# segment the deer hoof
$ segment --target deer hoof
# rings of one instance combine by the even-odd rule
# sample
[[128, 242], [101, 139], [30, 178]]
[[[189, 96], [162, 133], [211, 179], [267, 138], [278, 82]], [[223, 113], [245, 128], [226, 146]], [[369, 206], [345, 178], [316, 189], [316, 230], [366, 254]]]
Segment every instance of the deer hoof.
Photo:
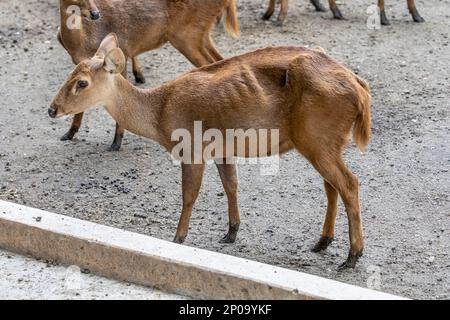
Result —
[[175, 236], [174, 240], [172, 241], [175, 243], [180, 244], [184, 243], [186, 236]]
[[146, 81], [145, 77], [141, 74], [135, 74], [135, 78], [136, 84], [145, 84], [146, 82]]
[[424, 23], [425, 21], [425, 19], [416, 11], [415, 10], [412, 14], [412, 15], [414, 22], [419, 23]]
[[121, 148], [121, 144], [113, 143], [108, 149], [108, 151], [112, 152], [116, 152], [120, 150]]
[[272, 17], [273, 13], [267, 12], [262, 16], [263, 21], [264, 20], [268, 20]]
[[316, 11], [321, 12], [326, 12], [327, 10], [322, 4], [320, 1], [321, 0], [311, 0], [311, 4], [312, 3], [316, 10]]
[[349, 254], [349, 255], [346, 261], [338, 267], [338, 271], [343, 271], [347, 269], [354, 269], [355, 267], [357, 262], [362, 255], [363, 253], [362, 249], [359, 253], [355, 254]]
[[311, 250], [312, 252], [317, 253], [326, 250], [331, 243], [333, 242], [333, 238], [329, 237], [326, 237], [322, 236], [318, 242]]
[[340, 10], [338, 9], [340, 8], [331, 8], [331, 10], [333, 14], [334, 19], [341, 20], [345, 20], [345, 19], [342, 14]]
[[284, 20], [278, 20], [274, 22], [275, 26], [280, 27], [282, 27], [284, 23]]
[[380, 19], [381, 25], [387, 26], [390, 25], [390, 22], [387, 17], [385, 11], [382, 11], [380, 14]]
[[236, 234], [231, 234], [229, 233], [223, 237], [220, 241], [220, 243], [225, 244], [230, 244], [235, 243], [236, 239]]
[[73, 140], [73, 139], [75, 135], [78, 130], [75, 130], [71, 129], [59, 139], [62, 141], [68, 141]]

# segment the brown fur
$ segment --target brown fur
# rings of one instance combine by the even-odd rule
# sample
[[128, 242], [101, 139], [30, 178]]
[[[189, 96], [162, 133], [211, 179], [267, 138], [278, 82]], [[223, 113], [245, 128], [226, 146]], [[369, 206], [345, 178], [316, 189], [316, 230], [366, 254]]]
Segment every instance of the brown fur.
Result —
[[[120, 75], [124, 62], [124, 55], [119, 48], [111, 49], [111, 44], [117, 47], [115, 37], [111, 34], [104, 41], [96, 57], [79, 64], [55, 98], [49, 112], [53, 117], [82, 112], [96, 105], [102, 105], [121, 126], [136, 134], [155, 140], [170, 152], [178, 142], [170, 141], [174, 130], [183, 128], [192, 133], [195, 121], [203, 121], [203, 129], [216, 128], [223, 132], [227, 129], [280, 129], [280, 154], [295, 149], [307, 159], [324, 178], [328, 199], [328, 207], [323, 234], [328, 240], [320, 242], [322, 250], [333, 238], [338, 194], [342, 197], [348, 214], [350, 234], [350, 254], [345, 266], [352, 267], [363, 251], [363, 236], [358, 191], [358, 180], [343, 163], [342, 154], [352, 131], [358, 146], [362, 151], [369, 141], [371, 129], [370, 118], [371, 95], [367, 83], [329, 57], [321, 50], [296, 47], [284, 47], [268, 48], [249, 53], [196, 69], [158, 88], [145, 90], [134, 87]], [[187, 235], [192, 209], [199, 192], [205, 164], [194, 165], [183, 163], [183, 209], [175, 241], [182, 242]], [[220, 165], [217, 165], [228, 197], [230, 222], [229, 232], [223, 241], [231, 243], [235, 240], [240, 221], [237, 203], [237, 181], [234, 164]], [[237, 155], [235, 150], [226, 149], [224, 159], [230, 159]], [[76, 89], [79, 79], [88, 81], [90, 85], [83, 89]], [[246, 148], [246, 156], [255, 156]]]
[[[215, 24], [216, 18], [226, 11], [225, 28], [233, 36], [239, 36], [239, 28], [237, 20], [235, 0], [120, 0], [112, 2], [111, 0], [60, 0], [61, 28], [58, 34], [58, 39], [71, 56], [74, 63], [78, 64], [94, 55], [102, 40], [111, 32], [115, 32], [126, 58], [132, 59], [133, 65], [133, 72], [138, 83], [146, 82], [136, 56], [142, 53], [155, 49], [169, 41], [177, 49], [193, 64], [198, 67], [224, 59], [215, 47], [211, 37], [211, 31]], [[83, 16], [81, 30], [71, 30], [67, 27], [66, 22], [72, 13], [66, 11], [72, 4], [80, 7]], [[81, 125], [82, 114], [76, 116], [69, 132], [64, 136], [62, 140], [71, 140]], [[124, 130], [118, 125], [115, 136], [115, 141], [110, 149], [119, 150]], [[95, 11], [100, 13], [100, 19], [94, 21], [90, 18], [90, 14]], [[126, 76], [126, 70], [122, 73]]]
[[[416, 8], [414, 0], [407, 0], [408, 9], [412, 17], [415, 22], [423, 22], [425, 21], [420, 15]], [[282, 25], [287, 15], [288, 10], [289, 0], [281, 0], [281, 8], [280, 13], [277, 19], [277, 24]], [[337, 5], [336, 0], [329, 0], [329, 5], [335, 19], [343, 19], [343, 15], [342, 15], [338, 6]], [[378, 0], [378, 5], [380, 9], [381, 23], [384, 25], [390, 25], [389, 21], [386, 16], [384, 0]], [[267, 10], [262, 19], [269, 19], [275, 13], [276, 0], [269, 0], [269, 5]], [[320, 0], [310, 0], [312, 4], [313, 4], [317, 11], [324, 11], [324, 7], [320, 2]]]

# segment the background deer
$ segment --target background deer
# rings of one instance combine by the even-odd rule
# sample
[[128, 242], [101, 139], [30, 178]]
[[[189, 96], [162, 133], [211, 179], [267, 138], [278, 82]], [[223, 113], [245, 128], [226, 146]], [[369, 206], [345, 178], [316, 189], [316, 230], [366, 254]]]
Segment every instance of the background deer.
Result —
[[[358, 180], [345, 165], [341, 156], [352, 132], [358, 148], [363, 150], [369, 142], [371, 131], [371, 99], [368, 84], [319, 50], [296, 47], [267, 48], [212, 64], [192, 71], [158, 88], [145, 90], [135, 87], [122, 76], [126, 63], [126, 56], [119, 47], [119, 40], [112, 33], [102, 43], [95, 57], [81, 62], [71, 74], [53, 101], [48, 111], [52, 118], [83, 112], [96, 105], [103, 105], [112, 117], [124, 128], [136, 134], [155, 140], [171, 153], [178, 142], [172, 140], [172, 132], [181, 128], [189, 131], [194, 140], [194, 121], [203, 121], [203, 130], [214, 128], [223, 132], [228, 129], [279, 129], [279, 154], [295, 149], [305, 157], [323, 177], [328, 201], [328, 206], [322, 236], [313, 251], [325, 250], [332, 241], [337, 210], [338, 194], [343, 200], [349, 220], [350, 253], [347, 260], [341, 267], [354, 267], [363, 250], [363, 234], [360, 210]], [[220, 176], [228, 198], [229, 230], [222, 242], [235, 242], [240, 220], [237, 198], [237, 177], [234, 162], [226, 160], [237, 156], [235, 147], [225, 149], [220, 159], [211, 154], [211, 159], [216, 160]], [[185, 161], [182, 165], [182, 180], [183, 208], [174, 242], [182, 243], [187, 236], [191, 214], [201, 186], [205, 163], [190, 164]], [[251, 155], [247, 145], [244, 156], [265, 156], [260, 154]]]
[[[93, 56], [103, 39], [111, 32], [115, 32], [126, 58], [131, 58], [133, 65], [133, 72], [137, 83], [145, 82], [137, 57], [141, 53], [155, 49], [169, 42], [191, 62], [196, 66], [200, 66], [224, 59], [215, 47], [211, 38], [211, 32], [218, 17], [226, 10], [225, 28], [232, 36], [239, 36], [239, 31], [235, 0], [77, 0], [60, 0], [61, 29], [58, 33], [58, 38], [63, 47], [67, 50], [75, 64]], [[70, 129], [61, 140], [71, 140], [78, 131], [82, 122], [83, 112], [76, 114]], [[115, 138], [110, 150], [120, 150], [121, 144], [124, 132], [124, 128], [116, 124]], [[71, 20], [79, 13], [73, 9], [74, 4], [81, 14], [80, 24], [76, 25], [76, 20]], [[127, 76], [126, 67], [123, 71], [123, 77]]]
[[[414, 0], [407, 0], [408, 9], [413, 18], [414, 22], [423, 22], [425, 21], [421, 16], [416, 8]], [[277, 19], [277, 24], [282, 25], [287, 15], [288, 9], [289, 0], [281, 0], [281, 8], [280, 13]], [[382, 25], [389, 25], [390, 23], [386, 15], [385, 8], [385, 0], [378, 0], [378, 5], [380, 9], [380, 16]], [[329, 5], [335, 19], [344, 19], [344, 18], [335, 0], [329, 0]], [[269, 0], [269, 6], [266, 12], [262, 18], [266, 20], [269, 19], [273, 14], [275, 10], [276, 0]], [[317, 11], [325, 12], [326, 11], [325, 7], [321, 4], [320, 0], [310, 0], [312, 4], [313, 4]]]

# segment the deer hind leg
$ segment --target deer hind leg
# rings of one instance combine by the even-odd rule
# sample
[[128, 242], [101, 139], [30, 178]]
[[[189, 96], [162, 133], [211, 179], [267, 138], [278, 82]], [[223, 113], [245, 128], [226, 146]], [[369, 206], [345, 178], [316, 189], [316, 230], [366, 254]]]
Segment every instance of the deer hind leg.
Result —
[[209, 34], [205, 38], [205, 46], [208, 51], [210, 55], [214, 60], [215, 62], [220, 61], [224, 59], [222, 55], [219, 53], [214, 44]]
[[[314, 167], [321, 175], [325, 182], [325, 189], [327, 193], [328, 201], [327, 215], [325, 220], [322, 237], [332, 238], [334, 234], [334, 228], [337, 206], [337, 193], [341, 197], [345, 206], [349, 225], [350, 248], [347, 261], [340, 268], [354, 267], [358, 259], [362, 254], [364, 246], [359, 197], [359, 187], [357, 178], [353, 175], [343, 162], [342, 157], [343, 150], [348, 142], [348, 138], [357, 114], [357, 108], [343, 99], [319, 98], [306, 92], [303, 95], [303, 102], [301, 107], [293, 109], [291, 124], [292, 128], [291, 138], [296, 148]], [[317, 249], [329, 244], [329, 239], [324, 239]]]
[[144, 77], [140, 63], [137, 57], [133, 57], [132, 60], [132, 68], [136, 83], [139, 84], [144, 84], [146, 81], [145, 77]]
[[188, 34], [182, 34], [175, 38], [170, 41], [174, 47], [188, 59], [194, 66], [199, 67], [215, 62], [215, 59], [211, 55], [208, 50], [204, 45], [203, 37], [199, 37], [200, 31], [193, 31]]
[[414, 22], [422, 23], [426, 21], [425, 20], [419, 13], [415, 5], [415, 1], [413, 0], [407, 0], [408, 8], [413, 18]]
[[61, 141], [65, 141], [72, 140], [77, 132], [79, 131], [79, 129], [81, 126], [84, 113], [79, 113], [74, 116], [71, 126], [68, 132], [67, 132], [61, 137]]
[[339, 20], [343, 20], [344, 18], [339, 8], [336, 3], [336, 0], [329, 0], [329, 2], [330, 10], [332, 11], [334, 18]]
[[239, 212], [238, 203], [237, 193], [238, 183], [236, 171], [236, 166], [233, 164], [224, 164], [227, 162], [224, 160], [222, 164], [216, 163], [221, 179], [223, 186], [227, 196], [228, 202], [229, 226], [229, 231], [221, 241], [221, 243], [234, 243], [236, 239], [240, 224], [240, 216]]
[[276, 25], [280, 26], [283, 25], [284, 22], [286, 18], [288, 11], [289, 4], [289, 0], [281, 0], [281, 6], [280, 13], [277, 19]]
[[276, 4], [276, 0], [270, 0], [269, 2], [269, 6], [267, 10], [263, 16], [262, 18], [265, 20], [267, 20], [271, 18], [274, 13]]
[[328, 202], [326, 215], [325, 222], [324, 222], [322, 235], [317, 244], [312, 248], [312, 252], [319, 252], [327, 249], [334, 239], [334, 233], [335, 225], [337, 210], [338, 197], [338, 193], [334, 187], [328, 182], [324, 179], [324, 185], [327, 196], [327, 200]]
[[[330, 153], [323, 153], [311, 161], [315, 168], [329, 184], [333, 188], [339, 193], [344, 203], [348, 217], [350, 248], [348, 258], [339, 268], [341, 270], [347, 268], [354, 268], [359, 258], [362, 256], [364, 247], [363, 232], [359, 199], [359, 189], [358, 180], [350, 171], [343, 162], [340, 156], [330, 158]], [[334, 225], [334, 219], [335, 213], [331, 213], [329, 217], [327, 212], [327, 217], [324, 232], [329, 232], [326, 228], [331, 228], [332, 224]]]
[[197, 199], [200, 190], [204, 172], [205, 166], [204, 164], [182, 164], [182, 183], [183, 205], [182, 211], [177, 230], [174, 240], [175, 243], [183, 243], [188, 233], [190, 219], [192, 214], [192, 210], [195, 203]]

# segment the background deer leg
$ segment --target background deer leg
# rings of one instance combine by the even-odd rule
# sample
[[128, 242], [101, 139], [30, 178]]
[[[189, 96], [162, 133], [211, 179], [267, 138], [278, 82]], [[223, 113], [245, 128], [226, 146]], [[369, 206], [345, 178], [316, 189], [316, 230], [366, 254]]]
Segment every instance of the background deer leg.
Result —
[[61, 141], [65, 141], [72, 140], [77, 132], [79, 131], [80, 126], [81, 126], [84, 113], [79, 113], [74, 116], [71, 126], [68, 132], [67, 132], [61, 137]]
[[[216, 163], [221, 179], [223, 186], [227, 196], [228, 202], [229, 226], [229, 231], [221, 241], [221, 243], [234, 243], [236, 239], [240, 224], [240, 217], [238, 205], [237, 190], [238, 186], [238, 182], [237, 177], [236, 168], [235, 164], [218, 164]], [[225, 159], [222, 163], [226, 163]]]
[[[124, 136], [125, 129], [117, 122], [116, 121], [116, 126], [114, 138], [112, 145], [108, 148], [108, 151], [119, 151], [121, 147], [123, 138]], [[127, 69], [128, 68], [124, 68], [124, 72], [123, 70], [122, 75], [126, 80], [128, 78]]]
[[336, 0], [329, 0], [329, 2], [330, 8], [333, 14], [334, 18], [339, 20], [343, 20], [344, 18], [339, 8], [336, 3]]
[[270, 0], [268, 9], [267, 10], [263, 16], [262, 18], [265, 20], [267, 20], [271, 18], [275, 10], [276, 0]]
[[183, 205], [182, 211], [177, 230], [174, 240], [175, 243], [183, 243], [188, 233], [190, 219], [192, 214], [192, 210], [195, 203], [197, 199], [200, 189], [203, 177], [205, 166], [204, 164], [182, 164], [182, 183]]
[[194, 66], [199, 67], [215, 62], [215, 61], [206, 48], [203, 46], [204, 42], [202, 38], [192, 38], [193, 33], [194, 34], [198, 35], [198, 33], [194, 32], [189, 35], [182, 35], [176, 39], [171, 40], [172, 45], [190, 61]]
[[219, 53], [214, 44], [209, 34], [205, 37], [205, 46], [209, 52], [209, 54], [213, 57], [216, 62], [224, 59], [222, 55]]
[[380, 20], [382, 25], [390, 25], [390, 23], [387, 17], [385, 10], [385, 1], [383, 0], [379, 0], [378, 3], [378, 4], [380, 11]]
[[410, 12], [412, 16], [414, 21], [420, 23], [425, 22], [425, 20], [419, 13], [415, 5], [415, 1], [413, 0], [407, 0], [409, 12]]
[[145, 77], [144, 77], [140, 63], [137, 57], [133, 57], [132, 60], [132, 68], [136, 83], [139, 84], [144, 84], [146, 81]]
[[311, 0], [312, 5], [315, 7], [316, 11], [322, 12], [326, 12], [327, 10], [322, 4], [320, 1], [321, 0]]
[[289, 0], [281, 0], [281, 7], [279, 16], [278, 16], [276, 24], [280, 26], [283, 24], [286, 18], [288, 11], [289, 4]]
[[328, 204], [327, 209], [326, 216], [323, 228], [322, 236], [321, 237], [317, 244], [313, 247], [312, 252], [319, 252], [327, 249], [327, 248], [332, 242], [334, 238], [334, 233], [336, 216], [337, 212], [338, 197], [338, 193], [336, 190], [331, 184], [326, 181], [324, 181], [325, 190], [327, 195]]

